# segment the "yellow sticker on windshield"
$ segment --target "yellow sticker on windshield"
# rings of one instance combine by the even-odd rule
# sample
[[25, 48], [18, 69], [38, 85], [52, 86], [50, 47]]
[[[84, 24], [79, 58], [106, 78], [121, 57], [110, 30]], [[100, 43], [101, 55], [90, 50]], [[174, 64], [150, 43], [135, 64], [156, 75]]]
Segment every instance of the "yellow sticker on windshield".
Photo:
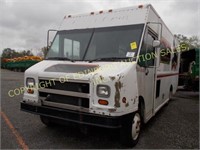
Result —
[[137, 49], [137, 43], [135, 42], [131, 42], [133, 43], [130, 43], [131, 50], [133, 50]]

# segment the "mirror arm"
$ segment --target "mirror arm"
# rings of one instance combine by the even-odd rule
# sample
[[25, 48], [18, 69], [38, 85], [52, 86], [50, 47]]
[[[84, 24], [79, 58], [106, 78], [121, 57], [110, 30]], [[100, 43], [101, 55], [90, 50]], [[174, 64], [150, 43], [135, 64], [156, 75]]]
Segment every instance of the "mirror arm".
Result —
[[50, 32], [57, 32], [58, 30], [53, 29], [49, 29], [47, 32], [47, 52], [49, 49], [49, 45], [50, 47], [49, 42], [49, 38]]

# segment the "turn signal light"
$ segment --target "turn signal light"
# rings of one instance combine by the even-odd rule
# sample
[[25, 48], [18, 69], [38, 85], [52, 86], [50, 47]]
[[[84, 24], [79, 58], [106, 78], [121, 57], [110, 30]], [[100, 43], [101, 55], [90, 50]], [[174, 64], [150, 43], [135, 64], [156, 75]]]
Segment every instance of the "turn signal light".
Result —
[[99, 104], [104, 105], [108, 105], [108, 101], [107, 100], [99, 99], [98, 102]]
[[29, 89], [28, 88], [27, 93], [32, 94], [34, 93], [34, 90], [33, 89]]

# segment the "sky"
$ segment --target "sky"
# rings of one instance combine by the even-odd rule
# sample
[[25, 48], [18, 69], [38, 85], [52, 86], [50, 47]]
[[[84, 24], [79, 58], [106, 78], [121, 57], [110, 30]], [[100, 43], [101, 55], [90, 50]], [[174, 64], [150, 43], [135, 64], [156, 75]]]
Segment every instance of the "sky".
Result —
[[191, 36], [196, 35], [200, 37], [200, 0], [0, 0], [0, 55], [4, 48], [9, 48], [19, 50], [26, 50], [31, 49], [36, 55], [42, 47], [46, 46], [46, 37], [48, 29], [58, 29], [65, 15], [70, 15], [90, 12], [95, 11], [112, 9], [150, 3], [156, 10], [161, 17], [169, 28], [174, 34], [182, 34], [187, 36]]

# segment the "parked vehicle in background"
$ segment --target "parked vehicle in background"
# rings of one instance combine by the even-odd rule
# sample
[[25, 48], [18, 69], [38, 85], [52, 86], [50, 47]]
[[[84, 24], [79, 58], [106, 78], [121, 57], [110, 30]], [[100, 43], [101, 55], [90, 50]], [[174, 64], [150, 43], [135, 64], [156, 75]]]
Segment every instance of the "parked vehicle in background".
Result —
[[184, 88], [184, 89], [188, 90], [199, 91], [199, 49], [197, 48], [193, 48], [195, 49], [189, 49], [191, 50], [182, 53], [181, 55], [181, 59], [179, 80], [179, 86], [183, 86]]
[[139, 6], [124, 8], [113, 10], [107, 10], [78, 15], [70, 15], [66, 16], [60, 29], [57, 33], [49, 50], [45, 59], [25, 71], [25, 85], [27, 89], [21, 102], [21, 110], [35, 114], [40, 115], [42, 122], [47, 125], [51, 125], [59, 120], [77, 123], [81, 126], [88, 125], [110, 128], [116, 128], [120, 130], [121, 142], [128, 146], [133, 146], [138, 142], [142, 123], [146, 123], [157, 113], [160, 108], [170, 100], [170, 96], [176, 92], [178, 84], [180, 53], [176, 48], [178, 44], [176, 39], [155, 10], [151, 5], [139, 5]]

